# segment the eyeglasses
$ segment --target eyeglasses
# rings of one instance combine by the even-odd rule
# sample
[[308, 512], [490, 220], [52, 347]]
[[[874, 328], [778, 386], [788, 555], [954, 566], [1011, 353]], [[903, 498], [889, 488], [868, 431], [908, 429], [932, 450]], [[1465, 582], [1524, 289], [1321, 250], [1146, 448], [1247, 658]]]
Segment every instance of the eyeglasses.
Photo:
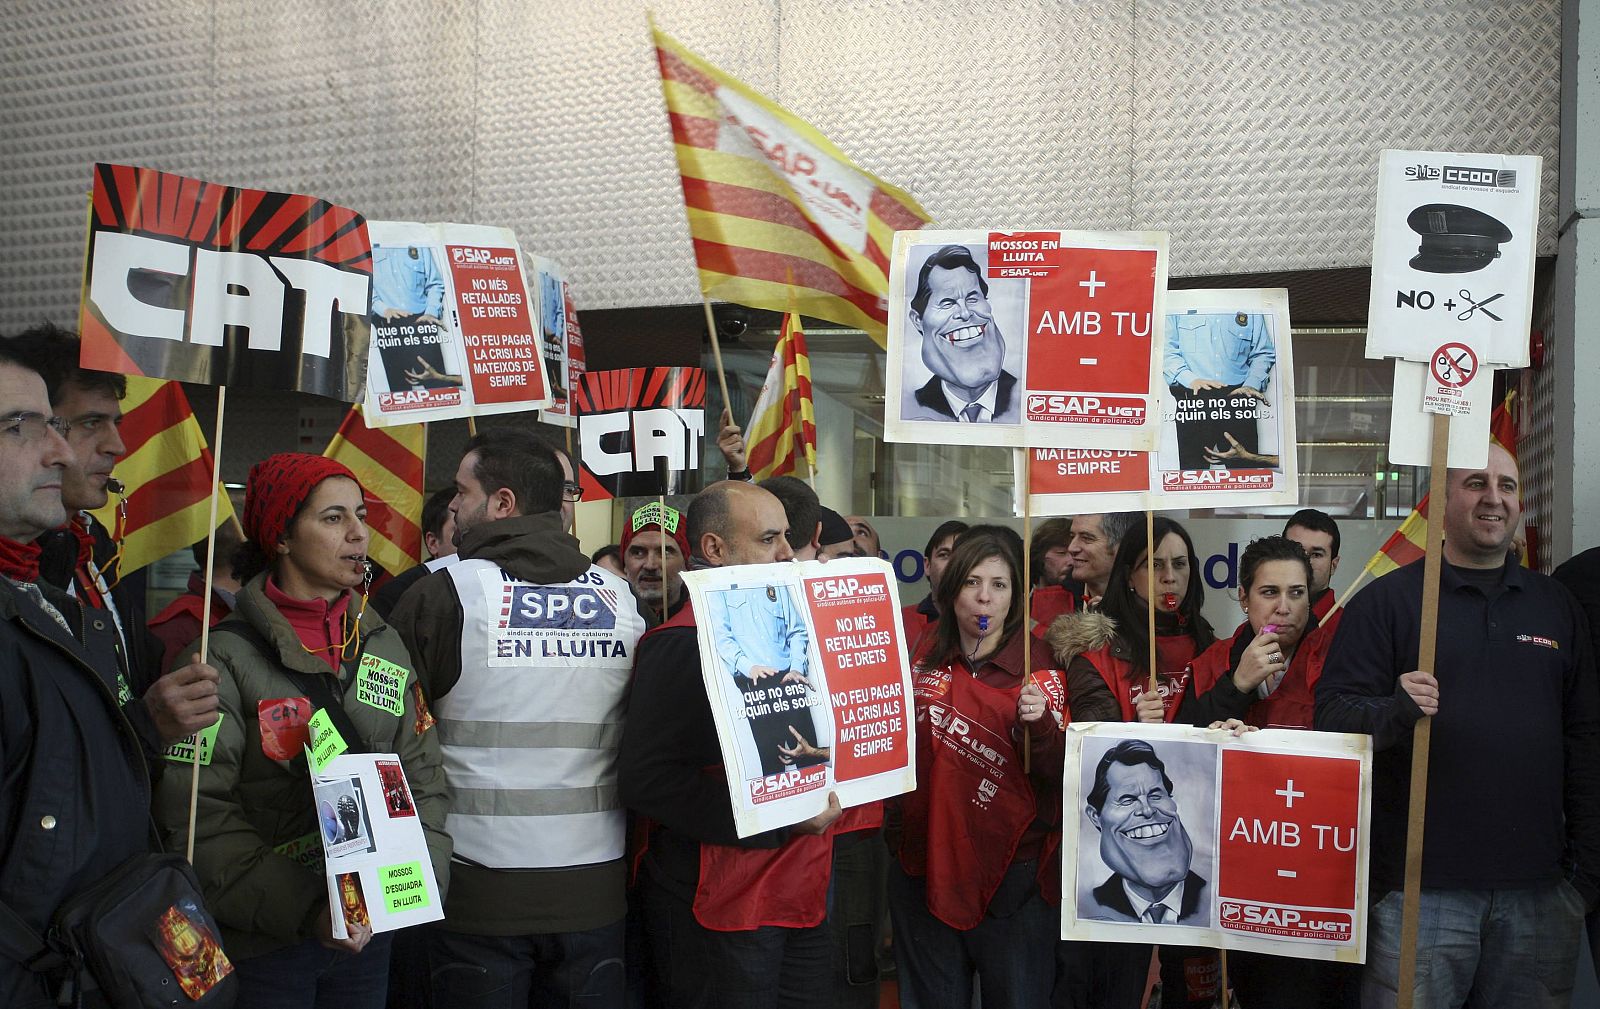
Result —
[[72, 425], [67, 419], [57, 416], [48, 416], [35, 412], [19, 412], [0, 419], [0, 429], [10, 434], [19, 435], [25, 442], [36, 442], [45, 439], [47, 430], [52, 430], [64, 438], [69, 434]]
[[573, 501], [577, 501], [582, 498], [583, 490], [581, 485], [575, 482], [563, 482], [563, 494], [566, 499]]

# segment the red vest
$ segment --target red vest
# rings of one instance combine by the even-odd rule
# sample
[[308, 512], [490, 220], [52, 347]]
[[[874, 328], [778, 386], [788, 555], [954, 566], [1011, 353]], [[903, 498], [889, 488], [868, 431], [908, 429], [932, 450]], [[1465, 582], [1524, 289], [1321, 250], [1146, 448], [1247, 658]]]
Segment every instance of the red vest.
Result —
[[[1131, 661], [1112, 653], [1118, 642], [1114, 642], [1083, 656], [1098, 671], [1119, 704], [1123, 720], [1131, 722], [1137, 720], [1135, 701], [1149, 689], [1148, 675], [1136, 675]], [[1191, 675], [1187, 660], [1178, 672], [1161, 671], [1156, 675], [1157, 688], [1162, 698], [1164, 721], [1169, 723], [1173, 721]], [[1188, 635], [1180, 635], [1183, 639], [1192, 642]], [[1159, 660], [1161, 650], [1159, 642], [1157, 652]]]
[[937, 619], [929, 619], [919, 610], [920, 602], [901, 607], [900, 614], [907, 656], [917, 656], [922, 637], [936, 625]]
[[[959, 662], [943, 668], [913, 671], [913, 690], [916, 706], [917, 790], [901, 797], [903, 833], [898, 856], [907, 874], [926, 878], [927, 908], [932, 914], [950, 927], [965, 931], [980, 924], [1025, 832], [1038, 816], [1034, 788], [1022, 770], [1021, 755], [1011, 733], [1018, 724], [1016, 709], [1022, 684], [1003, 689], [983, 685]], [[1057, 827], [1041, 853], [1039, 878], [1042, 894], [1054, 904], [1060, 898]], [[1030, 675], [1046, 694], [1051, 711], [1067, 722], [1064, 679], [1059, 671], [1045, 668]]]
[[[779, 849], [751, 848], [701, 843], [699, 880], [693, 902], [693, 912], [700, 925], [714, 931], [747, 931], [770, 925], [789, 927], [811, 927], [820, 924], [826, 916], [826, 897], [831, 877], [833, 836], [846, 818], [842, 815], [830, 832], [819, 835], [793, 834]], [[668, 628], [696, 627], [692, 605], [686, 602], [676, 615], [647, 633], [645, 637]], [[872, 815], [863, 806], [852, 829], [868, 829]], [[724, 768], [719, 764], [702, 772], [726, 778]], [[876, 815], [881, 823], [881, 804], [871, 804], [878, 807]]]
[[1030, 619], [1032, 623], [1032, 631], [1035, 637], [1042, 640], [1051, 625], [1058, 616], [1074, 612], [1075, 602], [1073, 595], [1062, 586], [1056, 585], [1047, 585], [1033, 589], [1030, 596]]
[[[1315, 627], [1301, 641], [1279, 686], [1268, 698], [1256, 700], [1247, 711], [1246, 722], [1260, 728], [1312, 728], [1315, 707], [1314, 687], [1321, 674], [1337, 621], [1337, 613], [1331, 627]], [[1242, 641], [1254, 638], [1254, 632], [1247, 622], [1237, 630], [1233, 639], [1218, 640], [1191, 663], [1196, 697], [1200, 696], [1213, 688], [1220, 679], [1231, 674], [1233, 649]]]

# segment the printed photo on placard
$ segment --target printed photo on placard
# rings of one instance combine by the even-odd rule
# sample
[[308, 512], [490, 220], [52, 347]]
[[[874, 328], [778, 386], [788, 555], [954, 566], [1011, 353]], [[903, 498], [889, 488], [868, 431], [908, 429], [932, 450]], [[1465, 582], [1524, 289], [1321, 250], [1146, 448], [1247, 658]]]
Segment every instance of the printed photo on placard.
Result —
[[[752, 801], [758, 804], [825, 785], [826, 776], [821, 767], [831, 759], [831, 732], [825, 716], [828, 687], [819, 664], [811, 659], [811, 637], [803, 610], [789, 585], [756, 584], [707, 592], [705, 613], [732, 684], [723, 696], [731, 718], [739, 726], [739, 778], [750, 784]], [[781, 782], [776, 788], [766, 787], [769, 777]], [[791, 782], [785, 772], [799, 772]]]
[[327, 856], [333, 858], [353, 852], [374, 850], [366, 805], [359, 777], [351, 777], [329, 782], [318, 782], [314, 787], [317, 810]]
[[401, 766], [397, 761], [379, 761], [376, 765], [383, 793], [385, 806], [390, 817], [416, 817], [416, 809]]
[[915, 768], [909, 666], [892, 570], [881, 558], [836, 560], [705, 569], [683, 573], [695, 613], [702, 674], [718, 736], [737, 832], [742, 837], [803, 821], [823, 809], [832, 790], [846, 808], [903, 793], [915, 785]]
[[438, 261], [442, 250], [435, 243], [412, 243], [374, 246], [371, 322], [377, 360], [371, 363], [370, 387], [384, 406], [409, 410], [456, 407], [462, 405], [462, 375], [464, 371], [457, 344], [447, 326], [445, 274]]
[[1092, 738], [1084, 742], [1082, 765], [1084, 804], [1079, 811], [1081, 842], [1077, 850], [1078, 872], [1077, 908], [1079, 918], [1163, 925], [1209, 926], [1216, 869], [1216, 748], [1184, 741]]
[[347, 927], [371, 927], [371, 917], [360, 878], [357, 872], [340, 873], [336, 878], [339, 890], [344, 919]]
[[1166, 235], [1154, 232], [970, 231], [897, 233], [892, 257], [885, 422], [887, 440], [945, 444], [1151, 449], [1155, 439], [1154, 390], [1166, 265]]

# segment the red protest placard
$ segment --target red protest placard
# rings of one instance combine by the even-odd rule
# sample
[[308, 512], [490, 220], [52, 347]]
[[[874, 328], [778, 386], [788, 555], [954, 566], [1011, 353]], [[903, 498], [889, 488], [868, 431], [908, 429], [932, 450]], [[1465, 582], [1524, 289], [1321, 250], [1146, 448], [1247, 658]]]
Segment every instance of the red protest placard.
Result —
[[546, 380], [540, 362], [540, 348], [528, 304], [528, 298], [516, 249], [483, 246], [445, 245], [460, 312], [460, 326], [466, 348], [467, 368], [475, 402], [487, 404], [544, 399]]
[[1308, 755], [1229, 749], [1223, 751], [1218, 872], [1219, 924], [1222, 929], [1272, 937], [1351, 942], [1355, 932], [1361, 859], [1356, 843], [1360, 819], [1361, 761], [1354, 757]]
[[[1077, 248], [1064, 250], [1065, 267], [1032, 282], [1027, 319], [1030, 342], [1027, 376], [1030, 398], [1027, 408], [1028, 420], [1069, 420], [1110, 425], [1141, 424], [1153, 349], [1152, 320], [1157, 255], [1155, 251]], [[1053, 403], [1055, 391], [1079, 400], [1079, 409]]]
[[911, 720], [903, 690], [903, 672], [906, 662], [897, 633], [897, 596], [887, 574], [872, 573], [802, 579], [802, 591], [819, 639], [819, 651], [832, 705], [835, 744], [833, 750], [836, 781], [843, 782], [908, 766], [910, 759], [909, 737]]
[[1035, 449], [1031, 451], [1030, 492], [1034, 495], [1143, 492], [1149, 489], [1149, 470], [1148, 453], [1116, 450], [1081, 449]]

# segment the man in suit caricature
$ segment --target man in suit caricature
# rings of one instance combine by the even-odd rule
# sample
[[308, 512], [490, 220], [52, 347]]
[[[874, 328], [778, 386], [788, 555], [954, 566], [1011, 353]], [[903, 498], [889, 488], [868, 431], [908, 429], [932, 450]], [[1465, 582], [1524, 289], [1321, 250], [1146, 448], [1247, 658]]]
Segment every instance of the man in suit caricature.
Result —
[[1017, 423], [1020, 415], [1016, 377], [1002, 368], [1007, 348], [988, 300], [989, 289], [982, 270], [966, 246], [950, 245], [938, 249], [921, 267], [909, 314], [911, 326], [920, 335], [922, 362], [934, 375], [901, 406], [904, 419], [973, 423]]
[[1202, 900], [1207, 880], [1189, 869], [1194, 849], [1173, 795], [1173, 784], [1151, 744], [1141, 740], [1123, 740], [1107, 750], [1098, 763], [1093, 786], [1086, 803], [1087, 815], [1100, 834], [1100, 856], [1113, 871], [1109, 878], [1093, 890], [1094, 905], [1082, 917], [1153, 924], [1210, 925], [1210, 902]]

